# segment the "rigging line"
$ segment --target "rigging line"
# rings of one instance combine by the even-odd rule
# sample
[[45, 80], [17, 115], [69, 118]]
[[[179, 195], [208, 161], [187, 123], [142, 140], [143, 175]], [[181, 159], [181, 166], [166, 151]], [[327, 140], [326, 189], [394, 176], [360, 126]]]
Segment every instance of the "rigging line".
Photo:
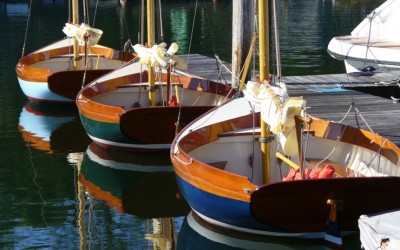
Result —
[[161, 42], [165, 41], [164, 40], [163, 25], [162, 13], [161, 4], [161, 0], [157, 1], [159, 2], [159, 16], [160, 26], [160, 30]]
[[144, 46], [144, 5], [145, 7], [144, 2], [144, 0], [142, 0], [141, 3], [141, 12], [139, 16], [139, 27], [140, 25], [139, 29], [140, 33], [139, 31], [139, 37], [140, 41], [139, 39], [140, 44], [143, 44]]
[[366, 163], [366, 165], [368, 168], [370, 172], [371, 170], [370, 164], [371, 165], [373, 160], [378, 156], [379, 156], [378, 163], [379, 161], [378, 167], [377, 167], [379, 171], [381, 161], [382, 153], [381, 155], [382, 148], [386, 143], [388, 140], [386, 137], [385, 139], [381, 144], [380, 142], [380, 146], [379, 148], [375, 153], [367, 165]]
[[[193, 19], [191, 31], [189, 43], [188, 52], [188, 56], [186, 60], [186, 64], [189, 65], [190, 54], [192, 43], [193, 36], [194, 32], [194, 28], [197, 14], [198, 2], [198, 0], [196, 0], [195, 9], [193, 17]], [[186, 67], [185, 72], [187, 72], [188, 68], [189, 67]]]
[[354, 104], [354, 101], [353, 101], [350, 106], [348, 110], [342, 119], [336, 123], [342, 123], [346, 118], [352, 109]]
[[87, 2], [86, 0], [82, 0], [83, 16], [83, 23], [89, 24], [88, 22], [87, 7]]
[[[337, 18], [336, 13], [337, 12], [333, 11], [333, 14], [335, 22], [337, 34], [340, 34], [340, 32]], [[343, 45], [342, 47], [341, 37], [338, 37], [340, 46], [340, 49], [343, 55]], [[348, 82], [350, 82], [349, 75], [350, 74], [346, 74], [347, 83]]]
[[205, 0], [203, 0], [203, 4], [204, 8], [206, 11], [205, 10], [205, 15], [206, 23], [209, 28], [208, 28], [211, 39], [213, 53], [216, 53], [214, 38], [213, 33], [211, 29], [211, 25], [210, 25], [211, 23], [208, 13], [205, 2]]
[[[82, 81], [81, 90], [84, 87], [86, 79], [87, 71], [88, 67], [87, 67], [89, 62], [88, 59], [88, 53], [86, 52], [84, 56], [85, 58], [84, 72]], [[87, 40], [85, 38], [85, 45], [84, 43], [85, 49], [85, 51], [88, 51], [89, 49], [89, 44]]]
[[26, 29], [25, 33], [23, 46], [22, 49], [22, 53], [21, 57], [23, 57], [24, 56], [26, 43], [28, 30], [30, 19], [32, 4], [32, 0], [30, 0], [29, 7], [28, 16], [27, 20]]
[[[179, 131], [179, 124], [181, 116], [182, 105], [184, 96], [184, 88], [182, 88], [181, 93], [181, 97], [179, 103], [178, 115], [176, 124], [175, 129], [175, 135], [177, 135]], [[170, 69], [171, 71], [170, 77], [172, 78], [172, 73], [173, 71], [176, 75], [175, 67]], [[179, 75], [177, 75], [178, 77], [178, 83], [181, 83]], [[176, 94], [179, 96], [179, 93]], [[172, 67], [172, 66], [173, 65], [169, 66]], [[172, 81], [171, 82], [172, 84]]]
[[69, 0], [68, 3], [68, 23], [71, 23], [72, 13], [71, 14], [72, 9], [71, 2], [73, 0]]
[[131, 39], [130, 36], [129, 27], [128, 29], [128, 24], [126, 16], [126, 11], [125, 7], [123, 13], [123, 18], [125, 29], [127, 33], [128, 41], [132, 40]]
[[163, 68], [159, 67], [157, 72], [154, 74], [156, 74], [158, 79], [159, 95], [160, 100], [161, 104], [160, 106], [165, 106], [164, 92], [162, 76], [162, 69]]
[[366, 49], [364, 61], [364, 68], [363, 66], [364, 70], [366, 66], [366, 62], [369, 48], [370, 44], [370, 40], [372, 27], [372, 22], [376, 15], [375, 9], [372, 13], [372, 15], [370, 19], [369, 17], [370, 22], [369, 23], [369, 28], [367, 44]]
[[[304, 179], [304, 167], [305, 167], [307, 152], [309, 139], [310, 137], [310, 128], [311, 126], [309, 121], [308, 123], [308, 127], [305, 141], [304, 146], [304, 152], [302, 149], [302, 154], [303, 154], [302, 158], [301, 167], [302, 168], [301, 170], [303, 173], [302, 179], [303, 177]], [[304, 109], [304, 117], [307, 117], [306, 109]], [[303, 147], [302, 139], [301, 140], [301, 145], [299, 146]], [[303, 138], [302, 137], [300, 134], [300, 138]], [[310, 120], [311, 122], [313, 121], [311, 120]]]
[[[89, 192], [85, 192], [86, 196], [84, 196], [88, 201], [89, 204], [87, 216], [87, 241], [88, 249], [92, 249], [92, 244], [94, 241], [94, 236], [92, 233], [93, 219], [95, 216], [95, 211], [93, 202], [93, 198], [91, 198], [91, 194]], [[94, 225], [96, 225], [95, 223]]]
[[[33, 178], [32, 180], [33, 182], [37, 188], [37, 193], [42, 202], [41, 211], [41, 215], [43, 222], [47, 225], [45, 226], [49, 226], [45, 218], [44, 213], [44, 209], [46, 202], [41, 193], [41, 186], [37, 183], [36, 178], [37, 180], [37, 172], [35, 168], [35, 165], [32, 159], [32, 152], [29, 146], [29, 143], [24, 144], [26, 145], [28, 151], [29, 159], [33, 173]], [[28, 141], [25, 136], [24, 134], [24, 141]]]
[[[94, 14], [93, 19], [92, 27], [95, 27], [95, 22], [97, 13], [98, 5], [98, 3], [99, 5], [98, 0], [96, 2]], [[89, 24], [89, 19], [88, 22]]]
[[347, 125], [345, 125], [345, 127], [339, 137], [337, 138], [334, 146], [329, 154], [315, 165], [316, 167], [320, 167], [318, 166], [325, 161], [335, 152], [338, 145], [342, 138], [346, 128], [347, 128]]
[[370, 131], [374, 133], [372, 129], [364, 118], [361, 113], [355, 105], [354, 107], [357, 113], [361, 118], [364, 122], [366, 126], [367, 126]]
[[274, 23], [275, 41], [276, 58], [277, 70], [277, 76], [278, 82], [281, 82], [282, 76], [281, 70], [280, 51], [280, 44], [279, 35], [278, 22], [277, 13], [276, 0], [273, 0], [273, 15]]
[[[249, 163], [252, 169], [251, 172], [251, 176], [250, 180], [253, 181], [254, 175], [254, 164], [255, 146], [255, 136], [256, 118], [255, 105], [250, 105], [253, 111], [253, 116], [252, 123], [253, 121], [252, 127], [253, 125], [252, 138], [253, 136], [252, 145], [252, 154], [253, 155], [249, 156]], [[250, 161], [251, 159], [251, 163]]]

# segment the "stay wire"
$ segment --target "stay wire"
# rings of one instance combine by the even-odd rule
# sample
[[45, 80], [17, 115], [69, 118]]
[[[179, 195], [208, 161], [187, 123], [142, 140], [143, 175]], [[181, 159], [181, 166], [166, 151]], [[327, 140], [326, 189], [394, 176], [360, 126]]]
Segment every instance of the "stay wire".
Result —
[[[99, 4], [98, 0], [96, 2], [94, 14], [93, 19], [92, 27], [95, 27], [95, 22], [97, 13], [98, 5]], [[89, 24], [89, 19], [88, 22]]]
[[204, 17], [205, 15], [206, 24], [208, 27], [208, 29], [209, 33], [212, 46], [213, 53], [216, 54], [216, 48], [214, 40], [214, 36], [213, 35], [214, 33], [212, 29], [211, 28], [211, 23], [206, 6], [205, 0], [203, 0], [203, 4], [204, 8], [206, 10], [205, 13]]
[[[188, 50], [187, 55], [188, 53], [188, 56], [186, 60], [186, 64], [189, 65], [190, 55], [190, 54], [192, 43], [194, 31], [194, 28], [196, 20], [198, 4], [198, 0], [196, 0], [194, 14], [190, 36]], [[187, 72], [187, 68], [189, 67], [186, 67], [185, 71]]]
[[26, 26], [26, 30], [25, 33], [23, 46], [22, 51], [21, 57], [23, 57], [25, 53], [26, 44], [28, 29], [30, 20], [31, 12], [32, 4], [32, 0], [30, 0], [28, 14], [27, 22]]

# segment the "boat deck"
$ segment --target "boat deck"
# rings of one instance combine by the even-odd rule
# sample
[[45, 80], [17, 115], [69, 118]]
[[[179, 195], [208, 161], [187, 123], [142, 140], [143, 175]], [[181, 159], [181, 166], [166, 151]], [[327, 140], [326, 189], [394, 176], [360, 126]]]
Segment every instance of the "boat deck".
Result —
[[[381, 73], [369, 76], [365, 75], [334, 74], [322, 75], [294, 76], [282, 77], [286, 85], [290, 96], [303, 96], [307, 102], [308, 112], [310, 115], [329, 120], [340, 121], [348, 114], [343, 122], [352, 126], [359, 126], [369, 131], [369, 127], [375, 132], [389, 139], [397, 145], [400, 145], [400, 103], [397, 99], [400, 95], [400, 71], [395, 72]], [[214, 80], [219, 78], [215, 59], [197, 54], [189, 55], [188, 72], [197, 75]], [[227, 82], [231, 83], [231, 75], [222, 69], [223, 73], [220, 78]], [[354, 107], [348, 112], [352, 104]], [[181, 57], [186, 58], [187, 54]], [[226, 66], [230, 69], [230, 64]]]

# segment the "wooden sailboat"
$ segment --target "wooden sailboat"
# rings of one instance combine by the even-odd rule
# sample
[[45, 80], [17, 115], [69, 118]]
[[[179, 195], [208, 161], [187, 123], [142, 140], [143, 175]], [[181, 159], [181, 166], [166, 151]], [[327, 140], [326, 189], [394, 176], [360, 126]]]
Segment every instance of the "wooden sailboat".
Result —
[[104, 147], [122, 150], [142, 151], [169, 150], [171, 142], [179, 130], [201, 114], [222, 103], [235, 94], [234, 90], [228, 85], [192, 75], [176, 69], [175, 64], [179, 65], [186, 64], [173, 55], [178, 49], [178, 45], [173, 43], [167, 51], [165, 43], [154, 44], [154, 24], [153, 20], [154, 0], [148, 0], [147, 4], [148, 28], [148, 46], [138, 45], [133, 46], [138, 53], [141, 64], [134, 63], [112, 72], [98, 79], [84, 87], [77, 96], [76, 103], [79, 110], [83, 126], [94, 142]]
[[79, 21], [78, 4], [77, 0], [72, 0], [72, 11], [73, 15], [71, 23], [67, 23], [63, 30], [67, 38], [48, 45], [20, 58], [15, 68], [20, 87], [29, 100], [37, 102], [47, 102], [67, 104], [74, 104], [77, 93], [84, 85], [112, 70], [119, 68], [136, 57], [134, 54], [117, 50], [97, 44], [102, 34], [101, 30], [92, 28], [83, 23], [79, 27]]
[[340, 236], [346, 232], [357, 232], [357, 221], [360, 215], [400, 207], [400, 149], [389, 140], [371, 132], [337, 123], [308, 116], [305, 107], [305, 101], [300, 97], [287, 97], [278, 94], [282, 89], [269, 82], [268, 62], [265, 51], [267, 37], [264, 32], [268, 18], [265, 14], [268, 3], [259, 0], [260, 81], [248, 82], [243, 92], [245, 97], [234, 99], [208, 112], [188, 125], [177, 135], [172, 144], [170, 154], [181, 192], [195, 213], [210, 223], [239, 231], [265, 235], [310, 238], [324, 238], [336, 244], [341, 244]]

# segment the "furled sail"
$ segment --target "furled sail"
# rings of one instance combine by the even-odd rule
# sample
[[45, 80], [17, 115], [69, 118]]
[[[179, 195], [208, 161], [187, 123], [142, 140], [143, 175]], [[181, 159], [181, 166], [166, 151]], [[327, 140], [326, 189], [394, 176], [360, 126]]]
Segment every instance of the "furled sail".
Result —
[[155, 67], [160, 66], [167, 69], [170, 63], [177, 63], [177, 68], [182, 69], [186, 68], [186, 63], [181, 59], [177, 56], [174, 55], [178, 50], [179, 47], [177, 43], [173, 42], [167, 51], [166, 47], [167, 43], [156, 44], [151, 47], [147, 47], [143, 45], [139, 44], [134, 45], [133, 47], [135, 51], [140, 59], [140, 63], [145, 64], [150, 64], [151, 67]]
[[77, 39], [81, 45], [84, 45], [87, 38], [90, 47], [97, 44], [101, 37], [103, 33], [103, 31], [99, 29], [93, 28], [92, 28], [88, 25], [84, 23], [83, 23], [79, 26], [74, 25], [69, 23], [66, 23], [63, 29], [63, 32], [69, 37], [73, 37], [77, 38]]
[[269, 84], [262, 84], [250, 81], [246, 84], [246, 89], [243, 91], [246, 99], [261, 109], [261, 119], [269, 125], [271, 132], [277, 135], [285, 155], [292, 156], [298, 153], [297, 139], [295, 125], [295, 115], [301, 115], [305, 107], [306, 101], [301, 97], [288, 97], [286, 89], [283, 89], [279, 87], [274, 87]]

